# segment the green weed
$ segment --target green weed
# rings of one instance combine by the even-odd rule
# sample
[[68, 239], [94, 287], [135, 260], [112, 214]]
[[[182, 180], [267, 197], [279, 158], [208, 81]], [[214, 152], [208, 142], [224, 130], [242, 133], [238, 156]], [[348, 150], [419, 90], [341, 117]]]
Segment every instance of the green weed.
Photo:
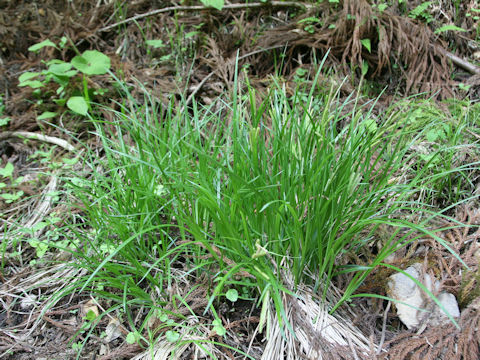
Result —
[[[40, 105], [44, 99], [49, 99], [54, 95], [50, 89], [46, 90], [51, 82], [57, 84], [55, 94], [57, 97], [52, 100], [56, 105], [61, 106], [65, 105], [75, 113], [82, 115], [86, 115], [90, 108], [90, 98], [95, 95], [95, 91], [89, 89], [87, 80], [88, 76], [106, 74], [110, 68], [110, 59], [105, 55], [98, 51], [92, 50], [88, 50], [76, 56], [69, 62], [57, 59], [51, 60], [45, 63], [48, 67], [40, 72], [26, 72], [19, 76], [19, 87], [27, 86], [33, 89]], [[48, 39], [30, 47], [30, 51], [36, 52], [45, 47], [65, 48], [67, 39], [63, 37], [58, 46]], [[40, 120], [51, 118], [57, 115], [58, 112], [46, 111], [37, 117]], [[75, 78], [79, 72], [82, 76], [81, 87], [76, 86]]]

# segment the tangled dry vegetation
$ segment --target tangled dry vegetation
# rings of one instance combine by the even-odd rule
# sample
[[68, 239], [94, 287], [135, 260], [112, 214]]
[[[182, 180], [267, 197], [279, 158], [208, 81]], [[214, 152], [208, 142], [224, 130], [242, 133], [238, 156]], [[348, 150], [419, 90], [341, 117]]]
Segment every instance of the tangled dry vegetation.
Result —
[[[53, 106], [32, 101], [32, 90], [17, 87], [19, 74], [26, 70], [41, 68], [41, 62], [55, 58], [70, 59], [76, 54], [74, 50], [97, 49], [110, 56], [113, 68], [133, 86], [136, 78], [156, 97], [165, 104], [174, 93], [178, 101], [186, 88], [189, 101], [194, 96], [205, 104], [233, 88], [236, 67], [246, 69], [259, 94], [266, 92], [274, 72], [284, 77], [287, 92], [296, 87], [295, 76], [299, 68], [315, 74], [315, 60], [327, 55], [326, 66], [332, 72], [320, 80], [327, 90], [336, 82], [345, 96], [355, 93], [360, 82], [366, 79], [388, 89], [381, 95], [378, 107], [387, 106], [395, 95], [406, 96], [420, 92], [432, 93], [438, 98], [480, 96], [480, 69], [468, 61], [480, 50], [471, 43], [480, 21], [465, 17], [461, 25], [468, 32], [441, 37], [422, 22], [402, 14], [397, 3], [380, 13], [368, 0], [343, 0], [335, 9], [328, 2], [314, 3], [271, 1], [264, 3], [229, 2], [223, 11], [212, 11], [192, 1], [181, 2], [139, 0], [123, 2], [90, 0], [86, 1], [46, 0], [42, 2], [0, 0], [0, 88], [4, 89], [5, 114], [13, 119], [0, 137], [0, 166], [11, 161], [25, 173], [42, 165], [37, 161], [27, 160], [36, 145], [57, 141], [56, 157], [74, 147], [58, 140], [65, 137], [64, 130], [94, 147], [102, 147], [88, 132], [92, 129], [76, 118], [62, 117], [52, 126], [36, 120], [37, 115]], [[449, 325], [415, 334], [404, 329], [392, 311], [385, 310], [381, 301], [358, 300], [354, 310], [343, 308], [339, 310], [346, 322], [335, 328], [334, 319], [316, 304], [285, 298], [285, 302], [293, 304], [289, 316], [298, 336], [296, 340], [276, 332], [266, 347], [255, 330], [260, 315], [246, 306], [227, 326], [235, 335], [225, 340], [226, 345], [239, 348], [258, 359], [295, 358], [358, 359], [456, 359], [473, 360], [479, 358], [480, 294], [479, 274], [480, 213], [473, 207], [458, 208], [455, 218], [468, 226], [445, 230], [439, 235], [449, 243], [472, 271], [461, 274], [462, 264], [431, 239], [425, 239], [407, 252], [401, 263], [406, 264], [419, 257], [418, 247], [422, 247], [422, 257], [437, 265], [443, 288], [456, 295], [463, 310], [459, 323], [461, 330]], [[85, 272], [69, 265], [71, 258], [62, 252], [51, 256], [54, 262], [39, 269], [28, 264], [36, 258], [34, 249], [23, 247], [22, 262], [12, 258], [3, 260], [0, 275], [0, 353], [9, 359], [76, 358], [70, 342], [79, 336], [82, 318], [88, 310], [89, 299], [84, 293], [58, 299], [54, 308], [44, 312], [39, 298], [48, 299], [67, 287], [69, 279], [81, 276]], [[6, 227], [19, 223], [31, 228], [50, 214], [65, 214], [63, 201], [54, 202], [45, 195], [60, 188], [55, 177], [38, 178], [37, 186], [22, 189], [33, 199], [20, 207], [0, 201], [0, 211], [8, 216], [1, 220]], [[118, 359], [123, 358], [147, 359], [150, 354], [136, 344], [128, 345], [119, 338], [108, 342], [92, 335], [82, 358]], [[206, 304], [206, 291], [200, 278], [194, 283], [177, 284], [179, 293], [185, 300], [179, 311], [186, 316], [192, 312], [201, 314]], [[28, 47], [47, 38], [54, 39], [66, 35], [71, 45], [60, 50], [45, 48], [37, 54], [27, 51]], [[440, 1], [432, 13], [440, 23], [454, 18], [448, 1]], [[362, 291], [383, 292], [375, 288], [388, 273], [374, 272]], [[332, 333], [320, 338], [323, 329], [311, 328], [311, 319], [322, 315], [324, 328], [333, 327]], [[200, 349], [187, 347], [176, 350], [181, 358], [200, 358]], [[226, 347], [210, 346], [209, 350], [220, 358], [237, 359]], [[43, 134], [27, 145], [18, 140], [18, 131]], [[168, 46], [152, 49], [141, 45], [147, 39], [160, 39]], [[462, 1], [457, 11], [464, 13], [476, 5], [476, 0]], [[96, 89], [106, 87], [99, 76], [89, 84]], [[295, 289], [306, 299], [316, 296], [307, 289]], [[156, 346], [156, 354], [166, 353], [171, 343]], [[107, 330], [115, 319], [111, 318], [97, 325]], [[115, 109], [114, 99], [105, 96], [101, 101]], [[372, 39], [370, 52], [362, 43], [362, 39]], [[457, 88], [459, 82], [470, 84], [468, 91]], [[128, 331], [122, 323], [118, 328], [123, 337]], [[207, 338], [220, 342], [217, 338], [206, 329]], [[2, 237], [4, 251], [16, 251], [7, 245]], [[362, 77], [363, 64], [368, 64], [368, 72]], [[412, 1], [408, 6], [414, 8], [421, 1]], [[192, 285], [198, 286], [197, 292], [188, 291]], [[326, 340], [336, 339], [335, 346]], [[456, 53], [449, 47], [454, 42]]]

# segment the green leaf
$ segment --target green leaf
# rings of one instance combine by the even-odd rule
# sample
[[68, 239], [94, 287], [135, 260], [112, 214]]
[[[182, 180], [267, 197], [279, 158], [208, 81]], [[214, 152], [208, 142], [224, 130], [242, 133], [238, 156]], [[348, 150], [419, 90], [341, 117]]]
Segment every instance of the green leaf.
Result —
[[87, 75], [101, 75], [107, 73], [111, 66], [109, 57], [98, 51], [94, 50], [87, 50], [80, 56], [76, 56], [71, 60], [71, 64], [78, 70]]
[[146, 45], [151, 46], [154, 48], [162, 48], [166, 46], [166, 44], [162, 41], [164, 40], [158, 39], [153, 39], [151, 40], [146, 40]]
[[222, 9], [224, 5], [224, 0], [201, 0], [202, 3], [206, 6], [212, 7], [218, 10], [222, 10]]
[[435, 130], [431, 130], [426, 133], [426, 139], [430, 142], [435, 142], [438, 138], [438, 132]]
[[305, 76], [308, 72], [308, 70], [303, 68], [298, 68], [296, 71], [296, 76], [297, 74], [300, 78], [301, 77]]
[[72, 65], [71, 63], [61, 63], [57, 64], [52, 64], [48, 69], [49, 72], [56, 75], [61, 76], [65, 76], [70, 77], [74, 76], [77, 72], [76, 70], [71, 71]]
[[417, 6], [416, 8], [410, 11], [409, 16], [409, 17], [414, 18], [421, 17], [419, 16], [425, 15], [425, 12], [427, 9], [432, 3], [432, 1], [426, 1]]
[[69, 165], [73, 165], [77, 163], [79, 159], [78, 157], [73, 157], [75, 158], [62, 158], [62, 160], [65, 164]]
[[56, 48], [58, 49], [56, 45], [51, 41], [48, 39], [45, 40], [32, 46], [31, 45], [28, 49], [29, 51], [36, 52], [43, 48], [43, 47], [47, 47], [47, 46]]
[[126, 337], [126, 339], [125, 339], [128, 344], [134, 344], [136, 341], [137, 336], [136, 336], [134, 332], [129, 332]]
[[21, 177], [17, 177], [13, 182], [14, 187], [15, 186], [21, 184], [24, 180], [24, 176], [19, 176]]
[[80, 96], [72, 96], [67, 102], [67, 107], [74, 112], [81, 115], [87, 115], [88, 111], [88, 105], [84, 98]]
[[65, 46], [68, 40], [67, 37], [63, 36], [62, 36], [59, 43], [60, 48], [62, 48], [62, 50]]
[[53, 102], [59, 106], [64, 106], [66, 102], [66, 99], [53, 99]]
[[11, 118], [7, 117], [3, 117], [5, 118], [0, 118], [0, 126], [3, 126], [8, 124], [11, 120]]
[[49, 226], [49, 223], [42, 221], [39, 222], [35, 224], [30, 228], [28, 229], [31, 230], [33, 232], [35, 232], [43, 229], [48, 226]]
[[445, 140], [447, 137], [447, 133], [448, 129], [442, 128], [438, 129], [434, 129], [430, 130], [426, 133], [426, 137], [427, 141], [431, 142], [435, 142], [438, 140]]
[[155, 187], [154, 194], [157, 196], [161, 197], [166, 194], [167, 194], [167, 191], [164, 186], [165, 185], [159, 184]]
[[60, 64], [65, 63], [65, 61], [58, 59], [53, 59], [48, 61], [45, 63], [49, 66], [53, 64]]
[[31, 81], [26, 81], [17, 85], [20, 87], [28, 86], [32, 88], [32, 89], [36, 89], [44, 86], [44, 85], [41, 81], [35, 80]]
[[378, 127], [376, 123], [375, 119], [368, 118], [362, 122], [362, 124], [366, 129], [369, 133], [373, 133], [377, 131]]
[[369, 67], [367, 62], [365, 61], [363, 61], [362, 66], [362, 76], [365, 76], [367, 74]]
[[43, 82], [36, 80], [31, 80], [34, 78], [40, 75], [40, 73], [36, 72], [26, 72], [19, 76], [19, 82], [18, 86], [20, 87], [29, 86], [34, 89], [44, 86]]
[[4, 168], [0, 168], [0, 176], [7, 177], [11, 177], [11, 176], [13, 173], [14, 167], [12, 163], [8, 162], [5, 166]]
[[180, 334], [178, 332], [170, 330], [168, 330], [165, 335], [166, 335], [166, 339], [171, 342], [177, 342], [180, 337]]
[[360, 40], [363, 46], [367, 49], [370, 54], [371, 52], [371, 40], [367, 38], [368, 39], [362, 39]]
[[93, 321], [97, 317], [94, 311], [90, 309], [87, 313], [85, 317], [85, 320], [89, 321]]
[[198, 31], [192, 31], [190, 32], [189, 32], [184, 35], [185, 36], [185, 40], [186, 39], [193, 37], [198, 34], [200, 34], [200, 32]]
[[26, 72], [22, 74], [18, 77], [20, 83], [21, 83], [25, 81], [30, 80], [35, 77], [36, 77], [41, 74], [37, 72]]
[[25, 193], [22, 191], [18, 191], [17, 193], [9, 194], [11, 193], [6, 193], [0, 194], [0, 198], [1, 196], [5, 201], [7, 203], [11, 203], [19, 199]]
[[258, 328], [259, 333], [262, 333], [264, 325], [267, 323], [268, 319], [267, 319], [269, 311], [270, 291], [270, 289], [267, 289], [263, 298], [262, 299], [262, 306], [261, 310], [259, 323]]
[[439, 34], [448, 31], [457, 31], [466, 32], [466, 30], [460, 27], [453, 25], [445, 25], [435, 30], [435, 34]]
[[231, 301], [232, 302], [236, 302], [238, 299], [238, 291], [235, 289], [231, 289], [227, 291], [226, 295], [227, 299]]
[[299, 24], [305, 23], [309, 24], [316, 23], [321, 23], [321, 20], [319, 18], [315, 17], [308, 17], [303, 19], [302, 19], [297, 22]]
[[57, 114], [56, 112], [52, 112], [46, 111], [37, 117], [38, 120], [42, 120], [51, 118], [56, 116]]
[[388, 7], [388, 4], [379, 4], [378, 6], [378, 10], [381, 12], [385, 11]]
[[220, 319], [217, 319], [212, 322], [213, 328], [214, 331], [220, 336], [224, 336], [226, 333], [226, 329], [224, 328]]

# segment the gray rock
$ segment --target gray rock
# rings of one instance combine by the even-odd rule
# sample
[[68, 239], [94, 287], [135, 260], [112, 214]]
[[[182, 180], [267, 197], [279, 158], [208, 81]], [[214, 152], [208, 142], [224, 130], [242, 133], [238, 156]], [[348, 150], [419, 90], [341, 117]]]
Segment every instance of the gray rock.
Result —
[[[444, 311], [409, 277], [402, 273], [396, 273], [389, 277], [387, 293], [390, 297], [395, 300], [395, 304], [399, 318], [405, 324], [408, 329], [416, 329], [422, 327], [443, 325], [449, 322], [450, 320]], [[440, 284], [437, 279], [432, 279], [430, 275], [425, 273], [421, 263], [417, 263], [405, 269], [405, 273], [422, 283], [431, 293], [438, 293]], [[454, 318], [458, 318], [460, 315], [458, 304], [454, 295], [446, 292], [442, 292], [437, 297], [438, 301], [442, 304], [443, 308]]]

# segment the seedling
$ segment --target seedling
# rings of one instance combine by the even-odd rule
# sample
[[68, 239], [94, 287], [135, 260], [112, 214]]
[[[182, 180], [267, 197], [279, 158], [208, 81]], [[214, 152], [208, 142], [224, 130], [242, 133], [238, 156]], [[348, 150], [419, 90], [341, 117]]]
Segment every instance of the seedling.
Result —
[[[4, 168], [0, 168], [0, 178], [8, 178], [10, 181], [10, 185], [0, 180], [0, 190], [10, 188], [10, 190], [19, 184], [23, 181], [23, 177], [19, 177], [14, 180], [13, 175], [14, 168], [13, 164], [9, 162], [5, 166]], [[25, 192], [21, 191], [0, 192], [0, 197], [4, 199], [7, 204], [14, 202], [21, 198]]]
[[[87, 50], [83, 54], [76, 56], [69, 62], [57, 59], [51, 60], [45, 63], [49, 67], [41, 72], [26, 72], [19, 76], [19, 87], [27, 86], [35, 90], [33, 93], [40, 97], [48, 98], [53, 95], [49, 90], [42, 91], [42, 89], [52, 82], [58, 85], [55, 94], [58, 97], [51, 100], [59, 106], [66, 105], [72, 112], [85, 116], [91, 108], [90, 93], [94, 94], [88, 87], [87, 76], [106, 74], [110, 68], [110, 58], [97, 50]], [[59, 48], [51, 41], [48, 39], [29, 48], [30, 51], [36, 52], [45, 47], [52, 47]], [[58, 112], [45, 111], [39, 117], [39, 119], [46, 119], [56, 116]], [[75, 79], [79, 73], [82, 74], [82, 89], [75, 88]], [[61, 48], [65, 46], [66, 38], [64, 43], [62, 39], [59, 45]], [[40, 104], [43, 102], [41, 98], [38, 103]]]
[[135, 332], [129, 332], [126, 337], [125, 341], [129, 344], [139, 343], [140, 340], [143, 339], [142, 335], [137, 331], [133, 331]]

